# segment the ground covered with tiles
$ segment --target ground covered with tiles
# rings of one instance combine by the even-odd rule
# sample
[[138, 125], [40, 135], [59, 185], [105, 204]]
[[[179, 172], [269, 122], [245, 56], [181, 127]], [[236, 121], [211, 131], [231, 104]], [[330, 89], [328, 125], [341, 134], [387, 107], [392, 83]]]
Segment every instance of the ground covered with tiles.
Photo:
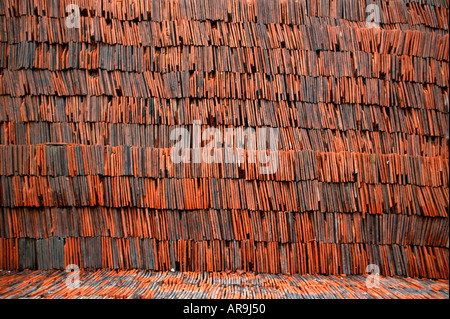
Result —
[[[73, 272], [69, 273], [64, 271], [26, 271], [21, 272], [7, 271], [0, 271], [0, 298], [45, 298], [52, 299], [75, 298], [123, 298], [138, 299], [151, 298], [155, 299], [214, 298], [228, 299], [237, 298], [294, 299], [449, 299], [449, 281], [400, 277], [380, 277], [378, 287], [367, 288], [367, 275], [344, 276], [296, 275], [241, 273], [154, 272], [137, 270], [127, 271], [117, 271], [103, 270], [92, 272], [87, 271]], [[372, 286], [377, 282], [371, 281]]]

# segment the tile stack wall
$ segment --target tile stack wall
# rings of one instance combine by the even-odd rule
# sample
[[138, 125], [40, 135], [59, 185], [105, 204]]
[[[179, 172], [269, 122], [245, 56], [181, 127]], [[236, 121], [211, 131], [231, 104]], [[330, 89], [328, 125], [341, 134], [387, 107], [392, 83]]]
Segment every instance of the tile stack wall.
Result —
[[[448, 208], [449, 148], [449, 66], [448, 1], [377, 1], [381, 12], [380, 28], [366, 28], [366, 2], [358, 0], [312, 1], [175, 0], [165, 1], [35, 1], [0, 1], [0, 269], [63, 269], [71, 263], [87, 269], [105, 268], [198, 271], [240, 270], [271, 273], [310, 274], [365, 274], [368, 263], [378, 265], [382, 274], [448, 279], [449, 239]], [[278, 171], [265, 176], [244, 150], [242, 163], [173, 163], [170, 151], [175, 142], [169, 139], [174, 128], [185, 128], [192, 134], [194, 121], [201, 122], [201, 131], [218, 127], [224, 136], [226, 129], [278, 128]], [[80, 28], [67, 28], [65, 7], [73, 2], [80, 7]], [[223, 147], [215, 150], [224, 157]]]

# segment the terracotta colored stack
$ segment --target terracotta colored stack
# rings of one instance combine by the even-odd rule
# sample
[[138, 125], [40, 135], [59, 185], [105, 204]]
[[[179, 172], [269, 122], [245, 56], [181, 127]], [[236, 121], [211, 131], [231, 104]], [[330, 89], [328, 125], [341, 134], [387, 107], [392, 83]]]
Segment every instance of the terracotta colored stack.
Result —
[[[62, 269], [73, 263], [84, 269], [134, 269], [195, 271], [249, 271], [278, 274], [366, 274], [366, 265], [377, 264], [382, 275], [448, 279], [449, 265], [448, 181], [449, 177], [449, 67], [448, 0], [377, 2], [381, 11], [380, 28], [367, 28], [364, 0], [290, 0], [260, 1], [234, 0], [15, 1], [3, 0], [0, 5], [0, 269]], [[243, 163], [172, 163], [170, 133], [176, 128], [184, 128], [192, 133], [194, 120], [201, 121], [201, 128], [278, 129], [278, 171], [265, 176], [246, 151]], [[80, 28], [67, 28], [65, 7], [73, 3], [80, 7]]]

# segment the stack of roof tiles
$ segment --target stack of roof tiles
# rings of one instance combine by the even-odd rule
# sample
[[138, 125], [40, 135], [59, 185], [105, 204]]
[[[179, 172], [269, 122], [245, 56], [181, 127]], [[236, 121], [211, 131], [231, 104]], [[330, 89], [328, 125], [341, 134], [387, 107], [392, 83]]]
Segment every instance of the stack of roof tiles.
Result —
[[[153, 0], [95, 1], [0, 0], [0, 269], [63, 269], [71, 263], [85, 269], [134, 269], [195, 271], [248, 271], [290, 274], [365, 274], [367, 264], [377, 264], [382, 275], [448, 279], [449, 267], [448, 181], [449, 175], [449, 64], [449, 0], [399, 1], [375, 1], [381, 12], [380, 28], [367, 28], [365, 8], [371, 2], [359, 0]], [[201, 121], [201, 128], [278, 128], [278, 171], [265, 176], [247, 157], [244, 163], [172, 163], [170, 132], [178, 126], [191, 132], [195, 120]], [[80, 9], [80, 28], [67, 28], [66, 6], [76, 3]]]

